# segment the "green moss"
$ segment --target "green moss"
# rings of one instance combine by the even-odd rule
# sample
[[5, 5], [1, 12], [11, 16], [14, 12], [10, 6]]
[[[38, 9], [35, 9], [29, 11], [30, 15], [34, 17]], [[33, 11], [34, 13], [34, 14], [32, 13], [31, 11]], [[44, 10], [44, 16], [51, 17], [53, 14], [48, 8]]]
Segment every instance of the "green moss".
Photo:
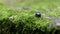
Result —
[[[48, 24], [49, 24], [51, 19], [48, 18], [46, 18], [46, 15], [57, 17], [60, 15], [59, 13], [60, 13], [60, 10], [57, 8], [58, 7], [57, 5], [56, 6], [54, 2], [52, 2], [51, 1], [50, 2], [48, 1], [47, 3], [46, 1], [44, 2], [43, 0], [41, 3], [37, 3], [35, 4], [36, 1], [35, 2], [32, 2], [32, 5], [31, 4], [29, 4], [29, 2], [27, 4], [24, 1], [23, 3], [18, 3], [18, 5], [20, 5], [20, 6], [30, 6], [32, 9], [29, 10], [25, 10], [25, 9], [21, 8], [20, 9], [9, 8], [5, 5], [5, 6], [1, 6], [1, 8], [0, 8], [0, 20], [4, 22], [0, 22], [0, 23], [3, 23], [3, 24], [1, 24], [1, 27], [2, 25], [4, 26], [5, 24], [4, 23], [6, 23], [7, 26], [10, 25], [11, 22], [13, 23], [16, 24], [16, 27], [18, 27], [17, 29], [20, 28], [21, 26], [20, 27], [18, 27], [18, 24], [21, 21], [25, 24], [22, 26], [23, 28], [21, 28], [23, 32], [24, 31], [24, 29], [31, 29], [33, 32], [34, 30], [38, 29], [42, 31], [45, 31], [45, 27], [47, 29], [47, 31], [51, 31], [53, 29], [53, 27], [48, 28]], [[35, 12], [40, 12], [42, 16], [41, 16], [41, 18], [39, 18], [35, 16]], [[41, 10], [41, 9], [47, 11], [44, 13], [41, 12], [42, 12], [36, 9], [40, 9]], [[52, 12], [50, 10], [51, 7], [57, 10], [54, 10], [54, 12]], [[12, 21], [9, 21], [9, 19], [7, 18], [12, 17], [13, 18]], [[7, 29], [9, 29], [8, 27]], [[21, 11], [18, 11], [21, 10]], [[6, 19], [4, 20], [4, 19]], [[2, 4], [1, 4], [2, 5]], [[6, 21], [5, 21], [6, 20]], [[7, 24], [8, 23], [8, 24]], [[51, 23], [52, 24], [52, 23]]]

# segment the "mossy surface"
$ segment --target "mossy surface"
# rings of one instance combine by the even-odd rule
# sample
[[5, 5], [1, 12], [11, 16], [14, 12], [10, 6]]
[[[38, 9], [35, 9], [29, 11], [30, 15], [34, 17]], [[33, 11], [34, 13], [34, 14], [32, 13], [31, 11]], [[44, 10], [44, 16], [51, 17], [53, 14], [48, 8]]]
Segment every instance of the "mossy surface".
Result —
[[[14, 4], [13, 5], [9, 5], [9, 4], [2, 3], [2, 2], [0, 3], [0, 23], [1, 25], [0, 26], [1, 28], [0, 28], [0, 31], [2, 29], [2, 32], [3, 34], [6, 33], [8, 34], [10, 32], [10, 28], [11, 28], [12, 24], [15, 24], [16, 28], [17, 31], [13, 31], [13, 32], [16, 32], [18, 34], [20, 31], [22, 34], [26, 34], [27, 33], [27, 34], [33, 34], [35, 32], [36, 29], [38, 30], [38, 33], [40, 30], [44, 32], [49, 32], [53, 30], [53, 27], [54, 29], [59, 29], [60, 28], [59, 26], [57, 27], [56, 23], [59, 22], [60, 18], [59, 18], [60, 17], [60, 14], [59, 14], [60, 13], [60, 6], [59, 6], [59, 1], [52, 1], [52, 0], [42, 1], [42, 0], [39, 1], [39, 0], [36, 1], [29, 1], [29, 2], [25, 1], [19, 3], [19, 2], [14, 2]], [[35, 16], [35, 12], [40, 12], [41, 15], [41, 17], [39, 18]], [[26, 5], [28, 8], [24, 8]], [[3, 33], [4, 30], [4, 33]], [[17, 5], [15, 6], [15, 5]], [[30, 33], [30, 32], [32, 32]], [[26, 32], [25, 31], [26, 31]], [[28, 32], [28, 33], [27, 33]], [[37, 34], [37, 33], [36, 34]], [[39, 33], [38, 34], [39, 34]]]

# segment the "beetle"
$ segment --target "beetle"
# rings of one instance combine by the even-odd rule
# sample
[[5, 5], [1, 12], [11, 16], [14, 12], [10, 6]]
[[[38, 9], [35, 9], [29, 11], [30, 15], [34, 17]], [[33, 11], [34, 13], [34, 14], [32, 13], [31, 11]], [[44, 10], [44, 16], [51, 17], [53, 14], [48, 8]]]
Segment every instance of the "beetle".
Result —
[[41, 17], [41, 14], [39, 12], [35, 12], [35, 16], [37, 17]]

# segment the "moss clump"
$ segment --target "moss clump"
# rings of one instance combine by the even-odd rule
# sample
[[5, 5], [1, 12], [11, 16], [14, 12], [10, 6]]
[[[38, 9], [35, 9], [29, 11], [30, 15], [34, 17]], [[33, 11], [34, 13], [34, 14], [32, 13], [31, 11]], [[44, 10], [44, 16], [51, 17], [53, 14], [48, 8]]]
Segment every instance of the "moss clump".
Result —
[[[15, 10], [15, 9], [6, 9], [4, 10], [3, 8], [2, 10], [0, 11], [1, 13], [0, 14], [1, 17], [0, 17], [0, 23], [1, 23], [2, 33], [4, 31], [4, 33], [9, 33], [10, 32], [10, 33], [13, 33], [16, 32], [17, 33], [21, 32], [21, 33], [30, 33], [31, 32], [31, 33], [34, 33], [34, 32], [37, 28], [38, 30], [45, 31], [45, 28], [47, 28], [47, 25], [48, 25], [50, 19], [45, 18], [45, 16], [43, 15], [39, 18], [35, 16], [35, 13], [37, 11], [31, 10], [31, 11], [25, 11], [25, 10], [19, 13], [18, 10]], [[11, 30], [11, 26], [13, 27], [14, 31]], [[11, 25], [16, 24], [14, 26]], [[15, 28], [17, 31], [15, 31]], [[2, 12], [1, 11], [2, 11]], [[15, 26], [15, 27], [14, 27]], [[48, 31], [48, 30], [47, 31]]]
[[[10, 34], [8, 33], [13, 34], [11, 33], [17, 34], [15, 33], [20, 34], [44, 34], [42, 33], [48, 34], [46, 33], [50, 34], [49, 33], [56, 30], [56, 26], [54, 22], [55, 21], [50, 21], [56, 18], [53, 18], [49, 17], [50, 16], [58, 17], [60, 12], [60, 11], [57, 7], [57, 5], [56, 5], [50, 1], [51, 2], [47, 1], [49, 2], [44, 1], [46, 2], [42, 1], [40, 2], [42, 3], [37, 3], [37, 6], [34, 1], [33, 3], [32, 1], [32, 6], [29, 2], [26, 4], [25, 2], [21, 3], [20, 4], [21, 7], [22, 5], [22, 8], [16, 8], [18, 9], [14, 8], [16, 9], [12, 8], [6, 7], [6, 5], [2, 6], [0, 6], [0, 25], [1, 29], [0, 27], [0, 33], [5, 34]], [[35, 12], [40, 12], [41, 13], [41, 17], [39, 17], [39, 18], [35, 16]], [[24, 5], [25, 7], [25, 4], [29, 6], [32, 8], [28, 10], [24, 8], [23, 7]], [[54, 11], [51, 12], [50, 8], [52, 8], [50, 7], [54, 8], [54, 10], [52, 9]], [[46, 16], [47, 14], [48, 16], [48, 17], [47, 19]], [[18, 2], [18, 4], [19, 4], [19, 3]], [[1, 3], [1, 5], [2, 5], [2, 4]], [[29, 4], [30, 4], [31, 5], [29, 5]], [[55, 7], [53, 7], [53, 6], [54, 6]], [[55, 27], [54, 28], [54, 26], [55, 26]], [[57, 27], [57, 29], [58, 29], [58, 28]]]

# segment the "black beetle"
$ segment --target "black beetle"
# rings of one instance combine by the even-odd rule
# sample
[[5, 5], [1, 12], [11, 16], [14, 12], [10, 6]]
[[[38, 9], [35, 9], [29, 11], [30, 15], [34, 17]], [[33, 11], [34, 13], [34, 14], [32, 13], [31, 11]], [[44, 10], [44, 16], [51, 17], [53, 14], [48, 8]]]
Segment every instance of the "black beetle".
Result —
[[41, 14], [39, 12], [35, 12], [35, 16], [37, 17], [41, 17]]

